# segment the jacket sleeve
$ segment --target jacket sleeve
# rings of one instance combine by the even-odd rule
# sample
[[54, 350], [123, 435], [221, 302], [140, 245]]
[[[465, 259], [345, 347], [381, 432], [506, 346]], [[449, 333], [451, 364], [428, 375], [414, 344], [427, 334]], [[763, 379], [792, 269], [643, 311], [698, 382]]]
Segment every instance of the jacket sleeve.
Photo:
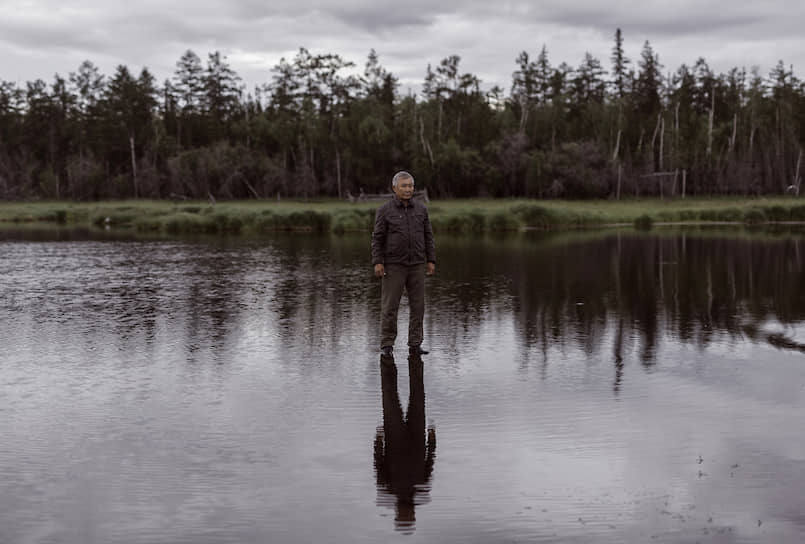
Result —
[[425, 208], [425, 222], [424, 226], [425, 230], [425, 238], [426, 260], [429, 262], [436, 263], [436, 250], [432, 227], [429, 217], [427, 208]]
[[372, 264], [384, 264], [384, 255], [385, 251], [388, 227], [383, 205], [376, 211], [375, 222], [371, 242]]

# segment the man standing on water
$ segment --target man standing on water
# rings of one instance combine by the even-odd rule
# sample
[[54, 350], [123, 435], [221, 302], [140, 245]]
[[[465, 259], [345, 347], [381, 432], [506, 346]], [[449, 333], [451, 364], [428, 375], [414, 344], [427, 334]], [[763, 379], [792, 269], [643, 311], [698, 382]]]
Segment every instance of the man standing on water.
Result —
[[401, 170], [392, 177], [393, 198], [377, 210], [371, 246], [375, 276], [382, 278], [381, 313], [381, 354], [391, 356], [393, 352], [393, 345], [397, 335], [397, 318], [400, 301], [404, 288], [407, 292], [410, 309], [408, 341], [409, 353], [419, 355], [429, 353], [422, 349], [424, 308], [425, 276], [435, 274], [435, 243], [427, 209], [424, 205], [413, 200], [414, 184], [413, 175]]

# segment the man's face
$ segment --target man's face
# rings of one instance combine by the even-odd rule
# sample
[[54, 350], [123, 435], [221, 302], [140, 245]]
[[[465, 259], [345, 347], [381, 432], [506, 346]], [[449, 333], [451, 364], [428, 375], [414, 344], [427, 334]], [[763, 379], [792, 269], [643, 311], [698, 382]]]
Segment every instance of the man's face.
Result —
[[397, 185], [392, 187], [394, 194], [400, 199], [404, 201], [410, 200], [412, 198], [414, 190], [414, 183], [413, 179], [409, 178], [402, 178], [397, 180]]

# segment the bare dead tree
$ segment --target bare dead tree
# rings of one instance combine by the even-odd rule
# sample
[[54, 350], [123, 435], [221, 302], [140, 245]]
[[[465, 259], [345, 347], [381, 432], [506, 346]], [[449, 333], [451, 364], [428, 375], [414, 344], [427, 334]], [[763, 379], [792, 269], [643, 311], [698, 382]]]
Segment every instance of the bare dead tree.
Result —
[[659, 156], [659, 165], [658, 167], [661, 172], [663, 169], [664, 145], [664, 133], [665, 129], [664, 122], [664, 117], [662, 117], [661, 124], [660, 133]]
[[685, 197], [686, 191], [686, 169], [682, 169], [682, 187], [681, 196], [684, 200]]
[[337, 146], [335, 150], [336, 152], [336, 162], [337, 184], [338, 198], [341, 199], [342, 197], [342, 190], [341, 169], [341, 165], [340, 152]]
[[617, 161], [619, 150], [622, 131], [623, 130], [619, 129], [617, 135], [615, 147], [612, 156], [612, 160], [613, 162]]
[[712, 152], [713, 127], [714, 117], [714, 103], [715, 95], [714, 91], [711, 95], [711, 106], [709, 110], [708, 129], [708, 135], [706, 152], [706, 156], [709, 158]]
[[[679, 111], [681, 102], [678, 101], [675, 108], [674, 131], [674, 155], [678, 154], [679, 146]], [[675, 162], [675, 166], [677, 166], [676, 161]]]
[[732, 134], [729, 143], [729, 155], [731, 156], [734, 151], [737, 134], [737, 111], [733, 118], [733, 123]]
[[425, 137], [424, 132], [424, 123], [422, 118], [420, 116], [420, 138], [423, 149], [423, 152], [427, 152], [432, 167], [434, 164], [433, 152], [430, 145]]
[[131, 157], [132, 168], [133, 182], [134, 192], [134, 196], [136, 199], [139, 195], [136, 163], [134, 138], [131, 134], [129, 138]]
[[652, 160], [652, 169], [655, 170], [654, 153], [654, 148], [657, 135], [660, 129], [662, 117], [662, 113], [660, 112], [657, 117], [657, 122], [652, 136], [650, 150], [651, 148]]

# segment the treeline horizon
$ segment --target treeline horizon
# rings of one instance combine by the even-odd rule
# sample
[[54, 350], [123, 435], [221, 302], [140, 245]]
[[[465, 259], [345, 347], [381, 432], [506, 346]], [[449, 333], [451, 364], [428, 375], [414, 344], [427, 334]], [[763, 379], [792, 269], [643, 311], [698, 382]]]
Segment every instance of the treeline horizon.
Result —
[[268, 82], [247, 93], [239, 77], [219, 52], [208, 53], [206, 63], [190, 49], [178, 60], [173, 76], [160, 84], [146, 67], [137, 75], [122, 64], [108, 77], [87, 60], [65, 78], [57, 74], [49, 84], [40, 78], [23, 86], [0, 79], [0, 198], [93, 200], [113, 198], [242, 199], [340, 197], [387, 191], [392, 173], [401, 169], [412, 171], [419, 187], [438, 197], [618, 198], [625, 196], [799, 194], [805, 129], [805, 85], [781, 59], [768, 75], [738, 67], [717, 75], [704, 59], [667, 71], [647, 40], [638, 59], [629, 59], [624, 53], [622, 32], [617, 29], [608, 56], [608, 68], [590, 52], [576, 68], [564, 62], [553, 66], [546, 45], [535, 55], [523, 50], [513, 61], [511, 86], [482, 90], [478, 76], [462, 71], [456, 54], [426, 67], [421, 93], [400, 94], [398, 79], [384, 68], [372, 49], [361, 71], [338, 54], [312, 54], [305, 48], [274, 66]]

